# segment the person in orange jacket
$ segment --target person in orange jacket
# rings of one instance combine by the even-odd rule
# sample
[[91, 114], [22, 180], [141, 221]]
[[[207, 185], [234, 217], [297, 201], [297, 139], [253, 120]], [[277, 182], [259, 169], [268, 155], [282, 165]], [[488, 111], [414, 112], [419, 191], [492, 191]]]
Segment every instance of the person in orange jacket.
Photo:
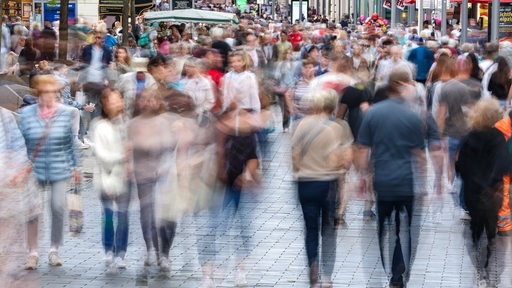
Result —
[[[510, 175], [503, 176], [503, 198], [502, 205], [499, 211], [498, 216], [498, 235], [504, 236], [508, 236], [512, 235], [512, 219], [510, 207], [510, 187], [511, 179]], [[512, 135], [512, 111], [509, 112], [509, 116], [497, 122], [495, 126], [504, 136], [507, 142]]]

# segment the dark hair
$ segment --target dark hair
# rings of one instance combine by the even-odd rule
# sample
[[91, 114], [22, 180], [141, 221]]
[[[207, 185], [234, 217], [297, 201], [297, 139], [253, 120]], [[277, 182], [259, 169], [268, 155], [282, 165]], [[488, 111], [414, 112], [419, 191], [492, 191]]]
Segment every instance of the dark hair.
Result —
[[381, 45], [386, 46], [391, 45], [395, 44], [394, 43], [393, 39], [389, 38], [385, 38], [382, 42]]
[[193, 99], [189, 95], [174, 89], [164, 92], [163, 99], [165, 107], [168, 111], [181, 115], [189, 115], [193, 114], [196, 108]]
[[504, 57], [500, 56], [495, 59], [495, 63], [497, 63], [497, 70], [495, 70], [500, 72], [496, 73], [492, 73], [494, 74], [490, 77], [496, 77], [495, 79], [497, 83], [507, 87], [507, 92], [510, 85], [510, 81], [511, 81], [509, 77], [511, 69], [507, 61]]
[[482, 77], [482, 71], [480, 67], [479, 66], [478, 60], [474, 53], [468, 53], [468, 54], [466, 57], [467, 60], [471, 63], [472, 67], [470, 74], [470, 78], [471, 77], [480, 81]]
[[160, 66], [164, 66], [167, 65], [167, 58], [163, 55], [160, 53], [158, 53], [158, 54], [150, 58], [149, 61], [147, 65], [148, 69]]
[[306, 48], [307, 55], [308, 54], [312, 52], [312, 51], [316, 49], [317, 51], [319, 50], [317, 46], [312, 44]]
[[25, 48], [27, 51], [31, 51], [34, 50], [33, 41], [33, 39], [29, 37], [28, 36], [25, 40], [24, 50]]

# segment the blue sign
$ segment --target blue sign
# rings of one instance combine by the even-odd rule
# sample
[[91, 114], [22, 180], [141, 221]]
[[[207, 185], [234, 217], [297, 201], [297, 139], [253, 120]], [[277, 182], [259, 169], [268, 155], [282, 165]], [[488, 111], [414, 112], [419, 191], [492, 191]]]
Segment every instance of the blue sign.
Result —
[[[44, 6], [44, 21], [51, 21], [49, 22], [59, 21], [60, 17], [60, 4], [51, 4], [45, 3]], [[75, 21], [76, 15], [75, 3], [69, 3], [68, 8], [68, 23], [69, 25], [73, 25]]]

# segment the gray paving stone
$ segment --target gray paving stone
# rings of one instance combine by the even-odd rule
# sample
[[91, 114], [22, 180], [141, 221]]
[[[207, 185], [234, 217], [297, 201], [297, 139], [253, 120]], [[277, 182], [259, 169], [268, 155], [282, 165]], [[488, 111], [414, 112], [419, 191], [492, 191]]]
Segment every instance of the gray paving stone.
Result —
[[[212, 231], [205, 225], [209, 215], [200, 214], [184, 218], [178, 227], [177, 235], [170, 256], [172, 270], [168, 276], [159, 273], [156, 266], [144, 270], [145, 248], [141, 233], [137, 199], [133, 199], [130, 210], [130, 233], [127, 257], [128, 269], [117, 274], [109, 274], [102, 262], [101, 229], [101, 209], [100, 202], [89, 181], [84, 186], [84, 231], [79, 237], [73, 238], [66, 235], [60, 254], [65, 264], [59, 268], [48, 267], [46, 256], [49, 249], [49, 234], [48, 211], [45, 212], [40, 250], [41, 259], [39, 269], [24, 276], [33, 286], [24, 287], [77, 287], [199, 287], [203, 278], [197, 255], [206, 248], [197, 238]], [[264, 182], [258, 196], [246, 203], [242, 211], [251, 223], [251, 251], [246, 261], [248, 287], [308, 287], [308, 272], [304, 244], [304, 224], [295, 186], [291, 174], [289, 143], [289, 135], [278, 130], [269, 136], [269, 153], [263, 162]], [[426, 287], [467, 288], [475, 285], [475, 272], [468, 252], [467, 241], [464, 236], [467, 223], [460, 222], [451, 195], [445, 195], [442, 200], [444, 207], [437, 223], [432, 223], [432, 208], [426, 206], [416, 210], [415, 219], [420, 234], [408, 287]], [[352, 196], [346, 214], [347, 226], [338, 230], [336, 261], [333, 277], [334, 287], [365, 287], [376, 288], [387, 287], [388, 279], [381, 266], [375, 222], [366, 223], [362, 221], [363, 201]], [[216, 257], [214, 276], [217, 287], [234, 287], [234, 275], [236, 251], [233, 247], [239, 243], [236, 229], [230, 231], [215, 243], [222, 253]], [[498, 287], [512, 288], [512, 253], [510, 247], [501, 252], [507, 258], [506, 267], [502, 267], [501, 275], [494, 273], [494, 278], [501, 281]], [[93, 158], [90, 151], [86, 151], [84, 166], [85, 172], [91, 172]]]

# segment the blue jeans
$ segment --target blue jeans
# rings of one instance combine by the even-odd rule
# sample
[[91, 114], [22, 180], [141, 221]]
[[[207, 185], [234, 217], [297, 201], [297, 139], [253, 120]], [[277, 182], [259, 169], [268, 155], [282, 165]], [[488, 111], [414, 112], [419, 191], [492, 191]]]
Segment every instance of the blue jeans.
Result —
[[[127, 249], [129, 226], [129, 214], [128, 210], [130, 201], [130, 193], [123, 193], [116, 197], [112, 198], [109, 197], [103, 193], [101, 195], [101, 200], [103, 208], [103, 235], [102, 239], [105, 252], [112, 252], [117, 257], [124, 258]], [[114, 214], [117, 214], [117, 225], [114, 229]], [[117, 204], [117, 211], [114, 211], [114, 204]]]
[[[239, 229], [240, 245], [237, 249], [237, 260], [241, 261], [249, 255], [250, 249], [250, 216], [246, 213], [246, 209], [241, 211], [240, 206], [242, 195], [242, 189], [234, 186], [227, 186], [225, 192], [222, 210], [222, 220], [219, 224], [218, 235], [227, 235], [228, 230], [236, 223]], [[245, 197], [250, 195], [244, 195]]]
[[149, 252], [151, 248], [154, 248], [157, 252], [159, 247], [158, 240], [158, 236], [155, 217], [155, 194], [154, 190], [156, 182], [155, 178], [147, 181], [142, 182], [137, 182], [137, 189], [140, 207], [140, 222], [142, 230], [143, 238], [145, 242], [147, 251]]
[[[298, 188], [299, 200], [302, 208], [306, 231], [305, 236], [305, 244], [309, 267], [311, 268], [315, 265], [322, 265], [322, 271], [329, 279], [332, 274], [334, 266], [336, 254], [336, 231], [334, 227], [336, 194], [338, 190], [338, 180], [331, 180], [329, 181], [298, 181]], [[319, 262], [319, 238], [321, 232], [322, 240], [321, 262]]]
[[[459, 149], [461, 140], [460, 138], [455, 138], [449, 137], [448, 140], [448, 146], [450, 169], [452, 169], [453, 174], [451, 175], [455, 175], [454, 166], [455, 168], [455, 157]], [[461, 185], [458, 197], [460, 207], [465, 210], [467, 210], [466, 207], [464, 200], [464, 186], [462, 183]]]

